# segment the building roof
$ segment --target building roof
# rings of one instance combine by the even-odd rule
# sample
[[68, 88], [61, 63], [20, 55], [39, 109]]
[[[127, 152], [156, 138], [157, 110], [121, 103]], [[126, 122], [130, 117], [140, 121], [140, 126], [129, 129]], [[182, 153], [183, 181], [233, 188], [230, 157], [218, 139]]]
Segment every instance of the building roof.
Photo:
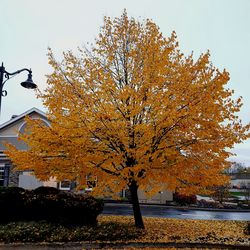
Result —
[[39, 114], [45, 118], [47, 119], [46, 114], [42, 111], [37, 108], [34, 107], [25, 112], [21, 114], [16, 116], [8, 121], [0, 125], [0, 130], [10, 125], [11, 124], [12, 124], [28, 115], [29, 115], [34, 112], [38, 113]]
[[246, 179], [250, 180], [250, 173], [246, 172], [242, 172], [244, 173], [236, 173], [231, 175], [231, 179], [233, 180], [238, 179]]

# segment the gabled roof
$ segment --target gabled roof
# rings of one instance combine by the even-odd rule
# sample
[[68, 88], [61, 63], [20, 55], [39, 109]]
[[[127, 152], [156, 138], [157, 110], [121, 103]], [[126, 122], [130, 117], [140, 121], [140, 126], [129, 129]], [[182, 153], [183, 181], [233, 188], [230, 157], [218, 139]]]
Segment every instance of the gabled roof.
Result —
[[37, 113], [46, 119], [47, 119], [47, 117], [45, 113], [37, 108], [34, 107], [25, 112], [19, 115], [0, 125], [0, 130], [10, 125], [11, 124], [12, 124], [28, 115], [29, 115], [34, 112]]

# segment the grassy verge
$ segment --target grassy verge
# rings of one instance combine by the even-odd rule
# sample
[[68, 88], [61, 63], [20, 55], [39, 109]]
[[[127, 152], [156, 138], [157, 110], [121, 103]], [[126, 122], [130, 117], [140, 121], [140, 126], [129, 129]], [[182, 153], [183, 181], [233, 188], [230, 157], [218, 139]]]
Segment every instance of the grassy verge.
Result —
[[146, 230], [138, 230], [133, 225], [133, 218], [129, 216], [104, 216], [102, 215], [98, 217], [98, 225], [94, 227], [65, 227], [60, 225], [50, 224], [43, 222], [12, 223], [5, 225], [0, 225], [0, 242], [4, 243], [15, 242], [77, 242], [81, 241], [94, 242], [131, 242], [144, 243], [148, 242], [152, 243], [157, 242], [194, 243], [239, 245], [237, 244], [250, 245], [250, 235], [246, 235], [247, 222], [231, 221], [215, 221], [193, 220], [168, 219], [156, 218], [144, 218]]
[[64, 226], [56, 224], [53, 224], [41, 221], [39, 222], [23, 222], [9, 223], [5, 225], [0, 225], [0, 242], [8, 243], [15, 242], [68, 242], [91, 241], [126, 241], [133, 240], [139, 238], [142, 234], [142, 230], [137, 230], [134, 226], [129, 223], [118, 222], [112, 221], [108, 221], [102, 222], [95, 226]]
[[245, 196], [245, 192], [238, 191], [236, 192], [230, 192], [230, 195], [235, 196]]

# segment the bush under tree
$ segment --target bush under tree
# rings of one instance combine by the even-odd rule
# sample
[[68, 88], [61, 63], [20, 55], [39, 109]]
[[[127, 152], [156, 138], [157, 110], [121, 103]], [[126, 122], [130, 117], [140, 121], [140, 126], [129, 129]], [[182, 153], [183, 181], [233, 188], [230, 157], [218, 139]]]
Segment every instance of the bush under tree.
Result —
[[173, 194], [173, 200], [179, 204], [182, 205], [187, 205], [196, 204], [197, 200], [197, 199], [196, 195], [187, 195], [179, 193], [177, 193], [177, 192]]
[[17, 221], [38, 221], [43, 220], [55, 223], [75, 225], [82, 225], [95, 224], [97, 221], [97, 217], [101, 212], [103, 208], [103, 204], [102, 200], [95, 199], [94, 197], [81, 194], [76, 194], [68, 192], [59, 191], [56, 189], [43, 187], [45, 188], [39, 188], [33, 191], [30, 191], [18, 188], [9, 188], [3, 189], [0, 193], [0, 207], [2, 216], [0, 218], [0, 223], [5, 223]]

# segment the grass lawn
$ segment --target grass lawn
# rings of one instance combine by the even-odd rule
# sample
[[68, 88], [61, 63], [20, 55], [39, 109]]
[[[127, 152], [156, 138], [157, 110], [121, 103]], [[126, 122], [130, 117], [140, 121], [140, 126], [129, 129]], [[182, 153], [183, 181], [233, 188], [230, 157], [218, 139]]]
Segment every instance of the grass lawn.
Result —
[[94, 227], [79, 227], [56, 225], [43, 222], [34, 222], [10, 223], [6, 225], [0, 225], [0, 243], [21, 242], [98, 242], [96, 243], [105, 242], [109, 243], [116, 242], [153, 243], [190, 243], [213, 244], [240, 245], [250, 246], [250, 235], [246, 235], [247, 222], [233, 221], [187, 220], [158, 218], [152, 218], [144, 217], [145, 230], [139, 230], [134, 227], [133, 217], [129, 216], [106, 216], [102, 215], [98, 217], [98, 225]]
[[236, 196], [245, 196], [245, 192], [240, 191], [236, 191], [234, 192], [230, 192], [231, 195]]

